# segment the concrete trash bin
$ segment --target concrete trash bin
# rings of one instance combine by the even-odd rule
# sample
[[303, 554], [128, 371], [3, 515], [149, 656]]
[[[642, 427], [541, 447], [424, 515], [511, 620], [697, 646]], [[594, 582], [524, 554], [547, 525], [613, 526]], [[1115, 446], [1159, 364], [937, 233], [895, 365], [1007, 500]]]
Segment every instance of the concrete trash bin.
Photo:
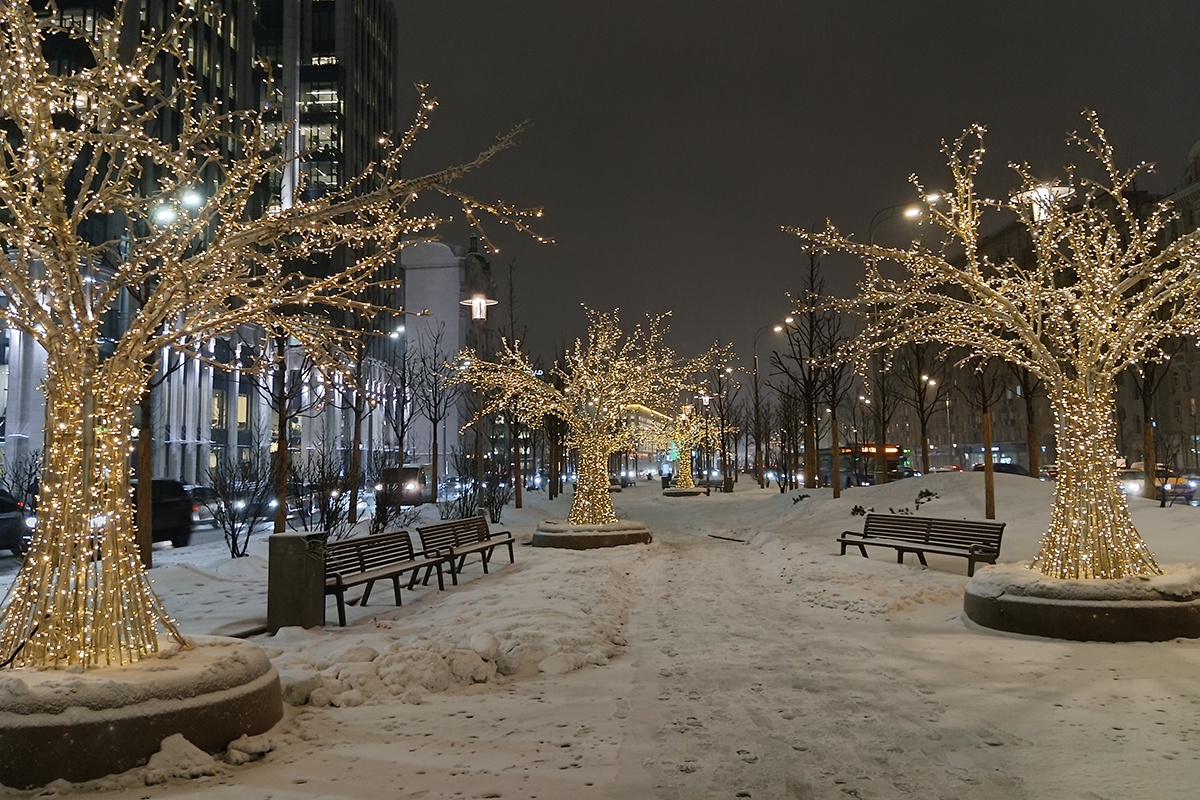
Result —
[[325, 623], [324, 569], [325, 555], [324, 534], [286, 532], [269, 535], [268, 598], [267, 620], [269, 633], [274, 634], [282, 627], [296, 626], [305, 628], [320, 627]]

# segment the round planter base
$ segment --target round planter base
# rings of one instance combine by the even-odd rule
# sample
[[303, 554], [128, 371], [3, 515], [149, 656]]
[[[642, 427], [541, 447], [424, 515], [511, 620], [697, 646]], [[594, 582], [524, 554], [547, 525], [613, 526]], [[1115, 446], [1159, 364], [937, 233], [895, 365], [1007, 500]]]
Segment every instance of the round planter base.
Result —
[[1048, 578], [1019, 565], [1002, 565], [983, 569], [967, 583], [964, 598], [964, 612], [971, 621], [986, 628], [1042, 637], [1099, 642], [1162, 641], [1180, 638], [1200, 638], [1200, 573], [1195, 569], [1177, 568], [1161, 576], [1137, 577], [1115, 580], [1065, 580]]
[[667, 497], [691, 497], [704, 494], [704, 488], [694, 487], [692, 488], [668, 488], [663, 490], [662, 494]]
[[242, 640], [196, 636], [193, 648], [184, 650], [168, 644], [159, 655], [127, 666], [89, 669], [85, 671], [18, 669], [4, 671], [5, 691], [0, 691], [0, 784], [25, 789], [44, 785], [59, 778], [78, 783], [144, 765], [160, 748], [163, 738], [179, 733], [202, 750], [216, 753], [241, 735], [263, 733], [282, 718], [283, 710], [278, 673], [258, 646]]
[[531, 545], [539, 547], [551, 547], [580, 550], [611, 547], [632, 544], [649, 544], [653, 538], [651, 532], [645, 524], [638, 522], [620, 522], [597, 526], [570, 525], [563, 521], [549, 520], [539, 524], [533, 535]]

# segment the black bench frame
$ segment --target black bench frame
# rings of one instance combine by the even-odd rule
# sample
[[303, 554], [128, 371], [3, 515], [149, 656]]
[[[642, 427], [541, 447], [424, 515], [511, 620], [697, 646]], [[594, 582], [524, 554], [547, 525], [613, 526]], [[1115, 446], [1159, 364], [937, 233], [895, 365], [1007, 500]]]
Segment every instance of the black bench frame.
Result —
[[921, 564], [927, 566], [925, 553], [963, 557], [968, 560], [968, 576], [973, 576], [976, 562], [995, 564], [998, 557], [1005, 523], [990, 520], [984, 521], [944, 519], [901, 515], [867, 514], [862, 532], [846, 531], [837, 540], [841, 545], [841, 555], [845, 555], [848, 545], [857, 546], [864, 557], [868, 557], [866, 546], [890, 547], [897, 551], [897, 563], [903, 563], [904, 553], [915, 553]]
[[436, 569], [439, 589], [444, 589], [442, 563], [449, 563], [454, 570], [448, 554], [415, 552], [409, 532], [402, 530], [329, 542], [325, 546], [325, 595], [336, 595], [340, 627], [346, 625], [345, 602], [344, 596], [347, 589], [360, 584], [367, 584], [364, 593], [358, 603], [365, 607], [375, 581], [389, 579], [393, 582], [396, 605], [401, 605], [400, 576], [407, 572], [412, 573], [408, 588], [414, 589], [421, 569], [426, 569], [426, 584], [431, 571]]
[[[449, 557], [452, 582], [457, 586], [457, 575], [462, 569], [468, 555], [476, 553], [480, 555], [484, 573], [488, 573], [489, 563], [496, 546], [507, 545], [511, 563], [515, 563], [513, 535], [507, 531], [490, 532], [486, 519], [480, 516], [451, 520], [416, 528], [427, 553], [435, 552]], [[426, 583], [430, 576], [427, 569], [425, 579]]]

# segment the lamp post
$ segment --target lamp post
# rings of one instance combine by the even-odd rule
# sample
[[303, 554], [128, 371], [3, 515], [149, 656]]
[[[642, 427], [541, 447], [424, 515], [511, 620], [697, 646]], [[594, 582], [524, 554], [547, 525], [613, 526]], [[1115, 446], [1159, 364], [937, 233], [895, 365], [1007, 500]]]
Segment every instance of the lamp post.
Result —
[[[761, 443], [763, 431], [762, 426], [757, 347], [759, 337], [769, 329], [777, 333], [784, 330], [784, 325], [767, 323], [757, 330], [753, 338], [753, 385], [754, 421], [755, 453], [755, 471], [759, 488], [765, 488], [763, 453]], [[784, 324], [790, 324], [794, 318], [787, 317]]]
[[717, 373], [717, 390], [716, 397], [718, 404], [720, 445], [719, 458], [719, 465], [722, 475], [722, 493], [733, 493], [733, 473], [729, 467], [729, 461], [727, 441], [726, 416], [729, 410], [728, 403], [726, 381], [732, 381], [733, 367], [726, 367]]
[[705, 484], [705, 492], [706, 496], [711, 496], [710, 473], [710, 466], [711, 446], [709, 440], [710, 402], [712, 398], [709, 395], [705, 394], [700, 397], [704, 410], [704, 448], [702, 461]]

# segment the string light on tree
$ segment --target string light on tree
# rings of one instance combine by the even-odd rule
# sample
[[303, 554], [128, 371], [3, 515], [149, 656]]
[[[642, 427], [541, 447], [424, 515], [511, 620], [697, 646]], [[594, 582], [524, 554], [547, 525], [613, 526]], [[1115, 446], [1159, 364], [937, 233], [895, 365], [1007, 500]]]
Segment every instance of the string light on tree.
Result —
[[[133, 413], [157, 359], [173, 352], [207, 360], [204, 345], [213, 337], [249, 324], [284, 333], [310, 354], [322, 374], [333, 377], [347, 370], [346, 350], [361, 334], [330, 325], [330, 308], [370, 316], [383, 310], [361, 299], [366, 288], [385, 284], [376, 273], [394, 262], [404, 237], [427, 236], [442, 218], [416, 208], [418, 197], [436, 193], [455, 199], [472, 222], [488, 214], [522, 231], [541, 211], [478, 201], [456, 188], [458, 181], [512, 145], [523, 127], [504, 135], [471, 161], [426, 176], [402, 179], [400, 161], [427, 125], [437, 102], [423, 93], [414, 123], [380, 161], [342, 188], [261, 216], [252, 213], [261, 190], [287, 163], [283, 132], [256, 111], [228, 112], [203, 104], [186, 59], [195, 16], [216, 12], [205, 4], [183, 4], [167, 27], [131, 50], [121, 40], [128, 3], [118, 2], [111, 18], [98, 13], [89, 36], [39, 13], [41, 5], [18, 0], [0, 5], [0, 49], [6, 60], [0, 83], [0, 113], [6, 132], [0, 164], [0, 290], [7, 300], [3, 321], [45, 350], [45, 440], [38, 524], [27, 559], [10, 590], [0, 623], [0, 661], [16, 653], [15, 666], [110, 665], [134, 662], [157, 650], [159, 630], [183, 642], [154, 593], [137, 556], [129, 500], [129, 455]], [[89, 51], [88, 65], [61, 76], [43, 56], [44, 42], [65, 37]], [[358, 258], [344, 271], [314, 276], [298, 272], [293, 266], [344, 245]], [[106, 338], [110, 320], [129, 307], [122, 298], [135, 289], [146, 297], [115, 342]], [[92, 242], [80, 232], [100, 219], [121, 220], [121, 232], [110, 241]], [[182, 122], [178, 138], [160, 140], [161, 120], [168, 113]], [[168, 87], [153, 76], [174, 74]]]
[[[987, 200], [976, 195], [976, 176], [982, 162], [984, 128], [976, 125], [945, 147], [955, 188], [929, 216], [962, 248], [963, 256], [954, 262], [916, 242], [906, 250], [856, 243], [831, 226], [818, 233], [788, 228], [815, 249], [847, 251], [865, 260], [868, 272], [856, 298], [841, 305], [864, 316], [867, 327], [838, 356], [861, 363], [872, 353], [900, 342], [940, 342], [968, 349], [968, 359], [1001, 358], [1026, 369], [1043, 381], [1055, 416], [1059, 469], [1051, 520], [1033, 567], [1046, 575], [1064, 579], [1117, 578], [1161, 571], [1135, 528], [1115, 474], [1115, 377], [1137, 361], [1164, 359], [1161, 345], [1166, 338], [1200, 332], [1200, 231], [1163, 245], [1163, 231], [1176, 215], [1165, 202], [1141, 215], [1131, 199], [1137, 177], [1148, 165], [1121, 171], [1095, 113], [1086, 113], [1091, 134], [1070, 137], [1092, 155], [1104, 177], [1091, 181], [1073, 172], [1052, 191], [1018, 164], [1021, 189], [1008, 201]], [[1029, 230], [1035, 263], [995, 262], [979, 251], [980, 218], [987, 209], [1007, 209]], [[895, 262], [908, 270], [904, 279], [886, 279], [880, 273], [881, 262]]]
[[567, 445], [578, 450], [578, 481], [567, 522], [572, 525], [603, 525], [617, 521], [609, 492], [609, 455], [629, 449], [654, 432], [629, 424], [626, 408], [638, 404], [660, 413], [675, 407], [681, 392], [698, 390], [690, 381], [726, 355], [726, 350], [715, 347], [697, 358], [683, 359], [665, 344], [663, 317], [654, 317], [625, 335], [616, 312], [604, 313], [587, 310], [589, 325], [586, 341], [579, 340], [550, 371], [549, 381], [542, 379], [533, 364], [519, 351], [520, 343], [504, 341], [497, 362], [487, 362], [471, 351], [460, 352], [455, 362], [466, 365], [456, 374], [455, 381], [473, 385], [484, 392], [485, 404], [479, 413], [484, 415], [503, 410], [527, 425], [539, 427], [548, 415], [562, 420], [568, 428]]

